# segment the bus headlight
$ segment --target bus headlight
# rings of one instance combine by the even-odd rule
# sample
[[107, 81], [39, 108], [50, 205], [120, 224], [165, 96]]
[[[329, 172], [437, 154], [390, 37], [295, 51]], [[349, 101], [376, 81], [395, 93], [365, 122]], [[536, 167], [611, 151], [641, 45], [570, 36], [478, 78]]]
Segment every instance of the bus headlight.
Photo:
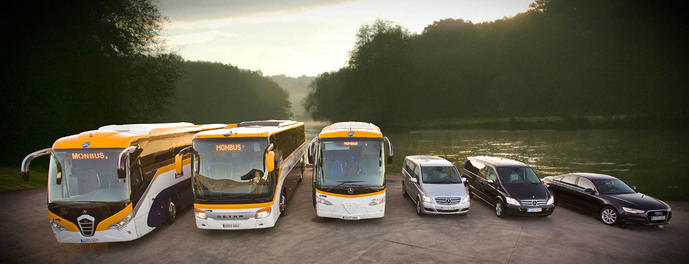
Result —
[[369, 206], [373, 206], [381, 204], [385, 202], [385, 198], [383, 197], [379, 197], [381, 198], [373, 198], [369, 204]]
[[512, 205], [518, 206], [520, 205], [519, 201], [513, 198], [509, 197], [505, 197], [506, 199], [506, 203]]
[[264, 218], [270, 216], [271, 210], [270, 206], [265, 208], [259, 209], [256, 213], [256, 219]]
[[318, 198], [317, 196], [316, 201], [316, 202], [324, 205], [333, 205], [332, 203], [325, 199], [321, 198]]
[[66, 228], [60, 224], [56, 221], [55, 220], [51, 220], [50, 223], [53, 230], [57, 232], [66, 231]]
[[423, 195], [423, 197], [422, 197], [424, 202], [431, 203], [433, 202], [433, 199], [431, 197]]
[[131, 219], [131, 215], [128, 215], [118, 222], [110, 226], [109, 229], [113, 229], [120, 230], [126, 226], [129, 222]]
[[206, 219], [207, 217], [207, 215], [205, 211], [197, 208], [194, 208], [194, 210], [195, 216], [201, 219]]

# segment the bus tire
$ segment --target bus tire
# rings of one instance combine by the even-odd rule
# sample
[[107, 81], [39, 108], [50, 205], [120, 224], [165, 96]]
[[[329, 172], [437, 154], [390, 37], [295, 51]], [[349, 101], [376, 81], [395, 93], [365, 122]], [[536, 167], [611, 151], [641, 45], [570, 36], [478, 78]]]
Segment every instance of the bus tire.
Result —
[[171, 197], [169, 197], [166, 205], [167, 211], [167, 217], [166, 222], [167, 224], [171, 224], [175, 221], [177, 212], [176, 204], [175, 199], [174, 199]]
[[286, 196], [284, 189], [281, 192], [280, 196], [279, 207], [280, 213], [282, 216], [286, 216], [287, 199]]

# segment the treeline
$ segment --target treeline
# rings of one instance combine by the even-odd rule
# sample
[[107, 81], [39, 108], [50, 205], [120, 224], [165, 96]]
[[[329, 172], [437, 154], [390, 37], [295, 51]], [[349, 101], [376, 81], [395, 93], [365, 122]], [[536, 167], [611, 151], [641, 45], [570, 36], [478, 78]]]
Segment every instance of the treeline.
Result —
[[666, 126], [686, 126], [689, 118], [689, 108], [686, 103], [689, 84], [689, 29], [685, 20], [689, 12], [683, 1], [624, 0], [594, 1], [537, 0], [528, 11], [511, 18], [477, 24], [459, 19], [446, 19], [428, 25], [421, 34], [411, 34], [405, 29], [388, 21], [377, 21], [360, 29], [347, 66], [335, 72], [323, 73], [314, 81], [305, 105], [316, 119], [338, 120], [368, 120], [387, 127], [409, 126], [410, 122], [480, 117], [493, 118], [560, 116], [567, 120], [578, 120], [582, 116], [621, 116], [630, 120], [659, 120]]
[[224, 123], [263, 119], [285, 119], [290, 117], [290, 103], [288, 99], [288, 93], [269, 78], [263, 76], [257, 72], [240, 69], [234, 66], [220, 63], [185, 61], [183, 65], [183, 74], [177, 83], [174, 96], [167, 111], [162, 114], [160, 119], [168, 122], [187, 121], [197, 123]]

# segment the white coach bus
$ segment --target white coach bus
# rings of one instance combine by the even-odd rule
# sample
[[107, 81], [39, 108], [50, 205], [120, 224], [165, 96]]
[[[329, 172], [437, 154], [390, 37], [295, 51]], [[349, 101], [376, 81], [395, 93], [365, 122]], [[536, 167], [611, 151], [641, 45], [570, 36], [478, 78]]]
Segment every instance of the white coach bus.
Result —
[[305, 152], [305, 144], [304, 123], [284, 120], [246, 121], [226, 128], [201, 132], [194, 136], [192, 146], [181, 151], [176, 157], [177, 170], [181, 173], [181, 159], [191, 153], [193, 161], [192, 168], [192, 182], [196, 227], [202, 229], [248, 229], [273, 227], [280, 216], [286, 214], [287, 204], [303, 177], [303, 159]]
[[[48, 182], [48, 211], [51, 227], [58, 242], [67, 243], [84, 243], [126, 241], [137, 239], [163, 224], [174, 222], [178, 208], [192, 204], [192, 194], [189, 173], [181, 177], [176, 175], [174, 165], [174, 154], [191, 144], [192, 137], [200, 131], [219, 128], [225, 125], [196, 125], [189, 123], [110, 125], [95, 130], [61, 138], [54, 142], [52, 147], [30, 153], [23, 161], [21, 170], [24, 181], [29, 179], [29, 166], [32, 159], [44, 155], [50, 154]], [[190, 160], [186, 159], [183, 170], [189, 171]]]
[[[385, 184], [385, 164], [392, 162], [393, 148], [388, 138], [384, 136], [378, 127], [370, 123], [356, 122], [339, 122], [323, 128], [319, 135], [313, 139], [309, 146], [309, 162], [313, 164], [313, 180], [312, 185], [313, 205], [318, 217], [336, 218], [347, 220], [354, 220], [384, 217], [386, 189]], [[388, 146], [388, 156], [384, 154], [384, 146], [386, 142]]]

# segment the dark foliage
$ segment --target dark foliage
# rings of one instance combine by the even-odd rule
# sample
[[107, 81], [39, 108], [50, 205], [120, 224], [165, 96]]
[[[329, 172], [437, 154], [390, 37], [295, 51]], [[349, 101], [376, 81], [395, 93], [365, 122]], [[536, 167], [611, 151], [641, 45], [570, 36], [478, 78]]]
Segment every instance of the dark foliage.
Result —
[[476, 117], [560, 116], [567, 120], [578, 120], [576, 116], [637, 116], [627, 120], [686, 120], [689, 113], [687, 105], [689, 81], [689, 27], [685, 20], [689, 12], [683, 1], [620, 0], [600, 1], [537, 0], [528, 11], [513, 17], [486, 23], [476, 24], [458, 19], [444, 19], [427, 26], [421, 34], [411, 34], [390, 22], [378, 21], [361, 29], [347, 66], [335, 72], [323, 73], [314, 81], [305, 105], [315, 118], [336, 121], [352, 119], [373, 121], [385, 127], [405, 126], [408, 122]]

